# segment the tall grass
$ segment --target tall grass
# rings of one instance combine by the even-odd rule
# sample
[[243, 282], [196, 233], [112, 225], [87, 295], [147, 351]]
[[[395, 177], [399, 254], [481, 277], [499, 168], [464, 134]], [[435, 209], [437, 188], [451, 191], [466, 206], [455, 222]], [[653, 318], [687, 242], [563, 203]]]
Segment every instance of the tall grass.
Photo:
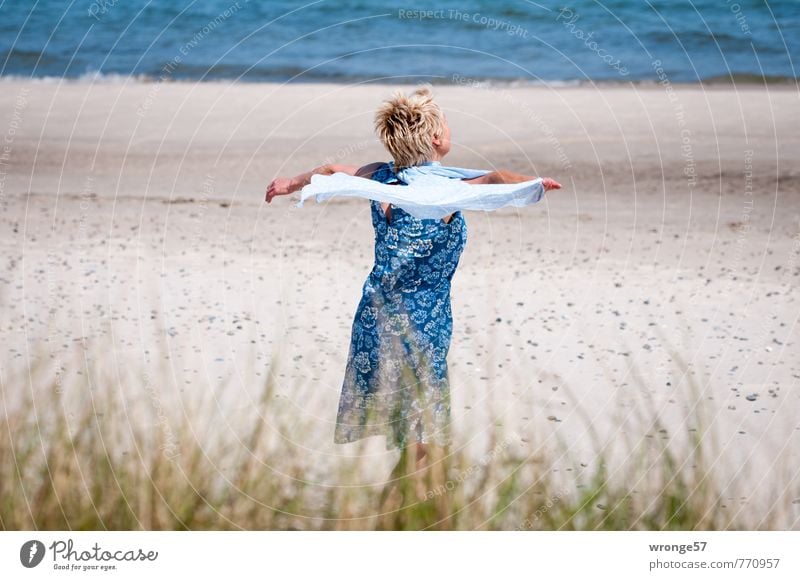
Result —
[[[593, 432], [596, 460], [590, 470], [569, 478], [551, 468], [556, 457], [542, 445], [533, 454], [521, 454], [502, 429], [493, 429], [485, 457], [477, 461], [456, 445], [445, 456], [432, 458], [427, 470], [417, 478], [397, 476], [394, 503], [387, 501], [386, 487], [360, 484], [354, 479], [354, 461], [343, 457], [326, 475], [300, 454], [288, 452], [264, 425], [291, 421], [275, 410], [275, 375], [265, 381], [258, 404], [257, 416], [234, 443], [197, 431], [188, 411], [159, 424], [151, 406], [124, 398], [113, 377], [90, 372], [84, 375], [82, 415], [70, 412], [75, 405], [55, 395], [50, 370], [39, 364], [26, 377], [3, 377], [0, 435], [0, 524], [4, 530], [226, 530], [230, 529], [311, 530], [664, 530], [775, 529], [777, 514], [742, 514], [726, 507], [712, 467], [719, 454], [705, 414], [701, 386], [685, 371], [691, 397], [688, 438], [684, 445], [675, 445], [652, 402], [632, 412], [631, 424], [621, 439], [626, 460], [611, 467], [610, 448]], [[561, 441], [559, 459], [570, 456], [569, 446]], [[647, 382], [632, 369], [643, 393]]]

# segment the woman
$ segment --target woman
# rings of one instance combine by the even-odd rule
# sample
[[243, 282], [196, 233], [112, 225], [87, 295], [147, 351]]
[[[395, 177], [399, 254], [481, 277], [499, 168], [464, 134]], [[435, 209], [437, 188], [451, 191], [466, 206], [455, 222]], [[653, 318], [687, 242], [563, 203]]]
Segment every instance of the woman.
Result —
[[[428, 464], [439, 464], [452, 440], [450, 429], [450, 395], [446, 357], [450, 346], [452, 327], [450, 292], [451, 281], [466, 241], [466, 223], [460, 210], [439, 219], [418, 219], [401, 208], [374, 200], [370, 200], [372, 224], [375, 232], [375, 260], [373, 268], [363, 286], [362, 296], [353, 321], [350, 347], [340, 399], [334, 437], [335, 443], [346, 443], [377, 434], [386, 435], [386, 449], [398, 447], [402, 453], [394, 474], [411, 472], [411, 445], [415, 447], [417, 472], [431, 453], [438, 458]], [[426, 87], [406, 96], [398, 92], [377, 111], [375, 127], [382, 142], [393, 158], [393, 163], [373, 163], [362, 167], [343, 165], [325, 165], [292, 178], [277, 178], [269, 186], [266, 197], [268, 203], [276, 196], [289, 194], [309, 185], [314, 174], [330, 175], [341, 172], [388, 184], [404, 186], [402, 176], [407, 169], [436, 171], [451, 148], [450, 131], [446, 119]], [[505, 171], [493, 171], [464, 181], [473, 184], [502, 184], [527, 182], [538, 178]], [[545, 191], [562, 187], [556, 181], [546, 178], [541, 181]], [[417, 495], [421, 501], [426, 494], [418, 482]]]

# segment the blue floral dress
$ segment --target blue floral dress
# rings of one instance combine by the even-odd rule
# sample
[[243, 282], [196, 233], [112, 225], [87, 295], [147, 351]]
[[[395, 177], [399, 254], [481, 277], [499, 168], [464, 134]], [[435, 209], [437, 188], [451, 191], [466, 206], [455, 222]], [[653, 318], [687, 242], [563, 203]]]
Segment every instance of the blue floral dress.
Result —
[[[396, 206], [392, 206], [390, 220], [386, 217], [378, 201], [370, 200], [372, 222], [375, 234], [375, 263], [363, 286], [362, 296], [353, 320], [350, 346], [335, 427], [334, 443], [346, 443], [374, 435], [386, 435], [386, 449], [406, 446], [416, 441], [444, 446], [452, 443], [450, 424], [450, 393], [446, 358], [451, 340], [452, 320], [450, 293], [451, 281], [467, 239], [466, 222], [460, 211], [455, 212], [447, 223], [439, 219], [418, 219]], [[385, 183], [400, 183], [387, 163], [372, 174], [372, 179]]]

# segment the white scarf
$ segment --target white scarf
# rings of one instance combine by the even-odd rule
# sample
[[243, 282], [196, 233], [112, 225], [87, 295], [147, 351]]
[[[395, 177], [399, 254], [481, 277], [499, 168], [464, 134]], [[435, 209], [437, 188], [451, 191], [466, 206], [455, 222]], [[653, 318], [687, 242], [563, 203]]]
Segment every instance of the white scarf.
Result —
[[330, 175], [313, 175], [309, 183], [301, 190], [301, 200], [295, 205], [300, 208], [308, 197], [315, 196], [318, 203], [335, 196], [358, 197], [394, 204], [418, 219], [440, 219], [458, 210], [478, 210], [491, 211], [507, 206], [522, 207], [538, 202], [544, 194], [544, 187], [541, 178], [514, 184], [484, 184], [472, 185], [461, 180], [482, 176], [490, 171], [441, 166], [440, 162], [427, 162], [421, 165], [411, 167], [395, 172], [394, 167], [390, 162], [390, 169], [405, 186], [390, 185], [373, 180], [341, 173]]

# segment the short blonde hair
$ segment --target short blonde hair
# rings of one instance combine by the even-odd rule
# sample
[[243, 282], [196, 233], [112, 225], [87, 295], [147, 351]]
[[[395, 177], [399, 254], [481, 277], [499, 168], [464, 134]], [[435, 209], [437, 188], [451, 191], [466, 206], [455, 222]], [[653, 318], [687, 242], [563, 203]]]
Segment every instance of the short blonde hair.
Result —
[[434, 101], [429, 87], [421, 87], [408, 96], [398, 91], [377, 110], [375, 117], [375, 129], [383, 144], [393, 157], [396, 169], [417, 165], [432, 158], [434, 150], [432, 142], [433, 137], [442, 135], [444, 128], [444, 114]]

